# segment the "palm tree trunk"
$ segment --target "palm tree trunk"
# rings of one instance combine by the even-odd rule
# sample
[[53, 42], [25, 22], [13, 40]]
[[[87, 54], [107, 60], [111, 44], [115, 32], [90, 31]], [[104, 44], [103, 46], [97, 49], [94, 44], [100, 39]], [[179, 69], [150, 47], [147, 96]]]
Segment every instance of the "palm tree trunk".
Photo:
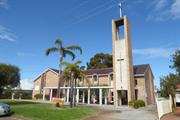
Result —
[[[62, 63], [63, 59], [62, 57], [60, 57], [59, 74], [58, 74], [58, 89], [57, 89], [57, 95], [56, 96], [57, 98], [60, 98], [61, 97], [61, 88], [60, 88], [61, 87], [61, 71], [62, 71], [62, 66], [61, 66], [61, 63]], [[62, 55], [61, 55], [62, 56]]]
[[70, 106], [72, 109], [73, 103], [73, 79], [71, 79], [70, 86], [71, 86], [70, 93]]
[[58, 81], [58, 86], [57, 93], [56, 97], [59, 98], [61, 97], [61, 88], [60, 90], [61, 84], [61, 67], [59, 68]]
[[77, 96], [76, 87], [76, 80], [74, 80], [74, 91], [73, 89], [74, 93], [74, 108], [76, 105], [76, 94]]

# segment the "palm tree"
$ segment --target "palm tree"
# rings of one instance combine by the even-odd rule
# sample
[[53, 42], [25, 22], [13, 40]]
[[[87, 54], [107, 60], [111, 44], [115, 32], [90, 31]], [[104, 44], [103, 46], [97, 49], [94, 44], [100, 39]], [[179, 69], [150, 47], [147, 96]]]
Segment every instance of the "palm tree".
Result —
[[76, 92], [74, 92], [74, 89], [76, 89], [76, 83], [77, 79], [83, 79], [85, 78], [85, 74], [83, 70], [79, 67], [79, 65], [81, 62], [82, 61], [77, 61], [74, 63], [70, 63], [64, 62], [61, 64], [66, 66], [66, 69], [65, 67], [64, 71], [62, 75], [62, 79], [66, 81], [70, 81], [70, 88], [71, 86], [70, 93], [70, 107], [72, 107], [73, 103], [73, 96], [74, 98], [74, 105], [75, 107], [75, 102]]
[[60, 39], [56, 39], [54, 45], [55, 43], [55, 46], [47, 49], [46, 52], [47, 57], [50, 53], [58, 52], [59, 54], [59, 63], [60, 61], [59, 65], [59, 69], [58, 82], [58, 88], [56, 97], [59, 98], [60, 98], [61, 92], [61, 88], [60, 90], [61, 84], [61, 79], [62, 65], [61, 65], [62, 63], [64, 58], [68, 55], [73, 59], [71, 60], [74, 60], [76, 56], [73, 52], [74, 50], [78, 50], [80, 53], [81, 54], [82, 54], [82, 50], [80, 46], [76, 45], [66, 46], [66, 47], [64, 46], [62, 41]]

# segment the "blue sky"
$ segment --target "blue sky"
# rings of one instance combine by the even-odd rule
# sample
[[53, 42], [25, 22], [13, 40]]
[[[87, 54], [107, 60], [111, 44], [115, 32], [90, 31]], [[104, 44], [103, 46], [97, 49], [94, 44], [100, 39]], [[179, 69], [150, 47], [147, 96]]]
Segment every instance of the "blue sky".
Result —
[[[21, 75], [23, 87], [27, 88], [31, 87], [32, 79], [49, 67], [57, 68], [58, 64], [58, 59], [57, 54], [51, 55], [48, 57], [45, 56], [45, 52], [46, 48], [53, 46], [53, 43], [56, 38], [61, 38], [64, 42], [65, 45], [69, 45], [76, 44], [81, 46], [83, 50], [83, 55], [77, 54], [77, 59], [83, 60], [83, 65], [85, 65], [93, 55], [100, 52], [111, 53], [112, 49], [111, 36], [111, 20], [118, 18], [119, 12], [117, 5], [118, 0], [98, 0], [94, 1], [90, 0], [0, 0], [0, 62], [12, 64], [19, 66], [21, 70]], [[174, 71], [169, 68], [171, 55], [176, 49], [180, 49], [180, 0], [127, 0], [124, 4], [124, 14], [128, 16], [131, 25], [131, 29], [133, 52], [133, 60], [134, 64], [144, 64], [148, 63], [151, 65], [155, 78], [155, 84], [159, 86], [159, 77]], [[65, 61], [69, 61], [68, 57]]]

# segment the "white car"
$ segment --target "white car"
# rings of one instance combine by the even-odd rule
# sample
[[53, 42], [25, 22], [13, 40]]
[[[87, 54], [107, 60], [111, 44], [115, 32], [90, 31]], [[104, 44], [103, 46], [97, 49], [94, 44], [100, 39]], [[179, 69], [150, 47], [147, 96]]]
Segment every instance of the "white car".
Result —
[[0, 103], [0, 116], [7, 115], [9, 115], [11, 111], [10, 106], [6, 104]]

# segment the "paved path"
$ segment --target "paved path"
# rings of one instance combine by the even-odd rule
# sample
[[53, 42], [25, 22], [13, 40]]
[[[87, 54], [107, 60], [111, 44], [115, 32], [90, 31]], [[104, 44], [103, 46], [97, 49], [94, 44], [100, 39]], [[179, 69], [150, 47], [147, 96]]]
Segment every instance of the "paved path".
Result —
[[180, 120], [180, 109], [179, 107], [175, 113], [173, 113], [169, 114], [164, 116], [164, 117], [161, 118], [161, 120]]
[[85, 119], [86, 120], [158, 120], [156, 109], [156, 108], [151, 106], [151, 107], [144, 108], [138, 109], [132, 109], [128, 108], [122, 109], [119, 111], [120, 110], [112, 111], [105, 111], [95, 116]]

